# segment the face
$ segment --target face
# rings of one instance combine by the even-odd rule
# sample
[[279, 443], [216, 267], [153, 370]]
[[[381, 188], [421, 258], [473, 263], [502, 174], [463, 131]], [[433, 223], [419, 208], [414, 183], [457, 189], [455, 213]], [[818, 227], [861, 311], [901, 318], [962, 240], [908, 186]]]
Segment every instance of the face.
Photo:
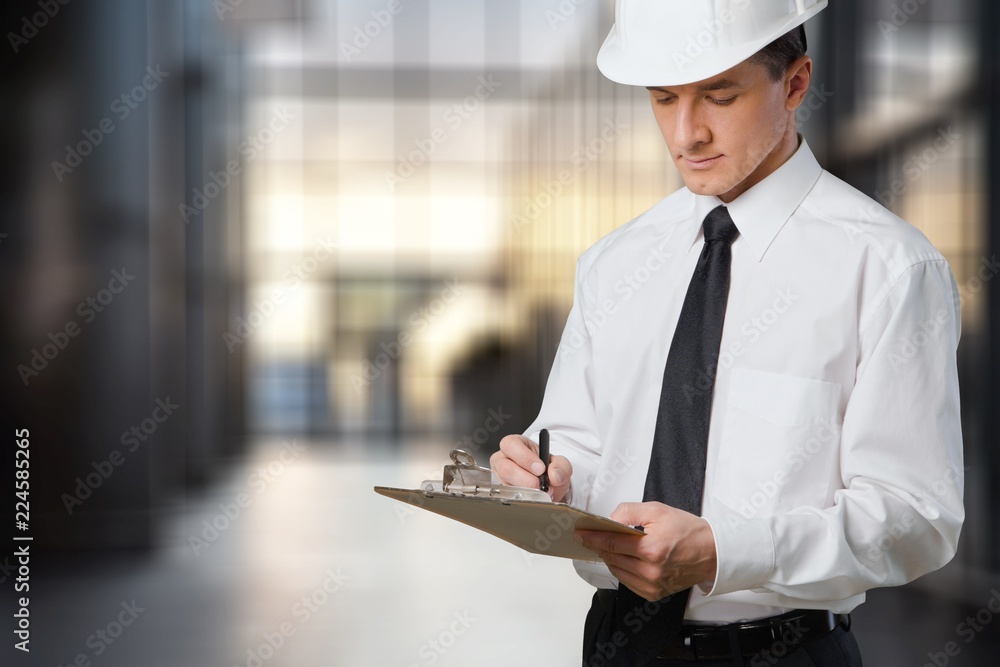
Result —
[[696, 194], [719, 196], [725, 202], [731, 201], [775, 170], [793, 154], [798, 144], [794, 115], [808, 87], [812, 61], [806, 55], [791, 66], [783, 80], [773, 82], [764, 66], [752, 61], [746, 61], [712, 78], [687, 85], [649, 88], [654, 115], [674, 161], [687, 187]]

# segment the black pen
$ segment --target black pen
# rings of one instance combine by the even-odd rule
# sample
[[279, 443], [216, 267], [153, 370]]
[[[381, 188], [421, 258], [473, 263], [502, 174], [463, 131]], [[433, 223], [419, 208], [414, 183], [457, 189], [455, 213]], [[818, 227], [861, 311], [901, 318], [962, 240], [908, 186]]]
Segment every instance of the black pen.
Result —
[[547, 471], [550, 460], [549, 445], [549, 434], [547, 429], [541, 429], [539, 436], [539, 456], [545, 467], [545, 471], [539, 476], [540, 490], [546, 493], [549, 489], [549, 483]]

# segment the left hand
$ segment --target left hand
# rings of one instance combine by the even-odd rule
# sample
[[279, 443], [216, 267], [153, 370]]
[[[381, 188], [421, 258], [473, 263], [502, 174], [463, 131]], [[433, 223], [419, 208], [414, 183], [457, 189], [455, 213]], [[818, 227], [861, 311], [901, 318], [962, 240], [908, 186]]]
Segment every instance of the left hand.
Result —
[[575, 532], [575, 539], [600, 555], [616, 578], [634, 592], [647, 600], [655, 601], [703, 582], [713, 582], [716, 575], [716, 555], [713, 532], [707, 521], [690, 513], [656, 502], [622, 503], [609, 517], [623, 524], [644, 527], [645, 535], [637, 536], [601, 531], [580, 530]]

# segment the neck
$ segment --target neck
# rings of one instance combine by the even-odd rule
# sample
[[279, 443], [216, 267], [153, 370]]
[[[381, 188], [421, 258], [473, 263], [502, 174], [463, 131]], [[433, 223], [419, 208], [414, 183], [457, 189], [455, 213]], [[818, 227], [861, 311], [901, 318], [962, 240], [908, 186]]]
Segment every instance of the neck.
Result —
[[794, 117], [779, 141], [768, 155], [749, 176], [729, 191], [718, 196], [722, 202], [728, 204], [778, 169], [794, 155], [800, 144]]

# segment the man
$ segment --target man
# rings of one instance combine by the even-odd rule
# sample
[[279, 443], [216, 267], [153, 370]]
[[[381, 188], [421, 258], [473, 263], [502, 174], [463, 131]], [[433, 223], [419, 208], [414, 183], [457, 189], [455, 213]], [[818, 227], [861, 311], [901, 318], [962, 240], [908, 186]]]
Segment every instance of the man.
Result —
[[961, 434], [956, 359], [961, 317], [957, 286], [945, 260], [920, 232], [822, 169], [796, 130], [795, 114], [808, 92], [812, 72], [803, 23], [826, 6], [826, 0], [618, 0], [615, 24], [597, 59], [603, 73], [617, 82], [648, 87], [654, 115], [686, 186], [595, 244], [578, 261], [574, 301], [537, 420], [524, 435], [507, 435], [490, 464], [504, 483], [534, 487], [543, 468], [536, 443], [541, 427], [551, 431], [550, 492], [553, 498], [643, 529], [641, 537], [578, 530], [576, 538], [601, 556], [603, 563], [574, 563], [583, 578], [598, 588], [584, 628], [584, 664], [861, 665], [847, 615], [872, 587], [900, 585], [943, 566], [954, 556], [964, 515]]

